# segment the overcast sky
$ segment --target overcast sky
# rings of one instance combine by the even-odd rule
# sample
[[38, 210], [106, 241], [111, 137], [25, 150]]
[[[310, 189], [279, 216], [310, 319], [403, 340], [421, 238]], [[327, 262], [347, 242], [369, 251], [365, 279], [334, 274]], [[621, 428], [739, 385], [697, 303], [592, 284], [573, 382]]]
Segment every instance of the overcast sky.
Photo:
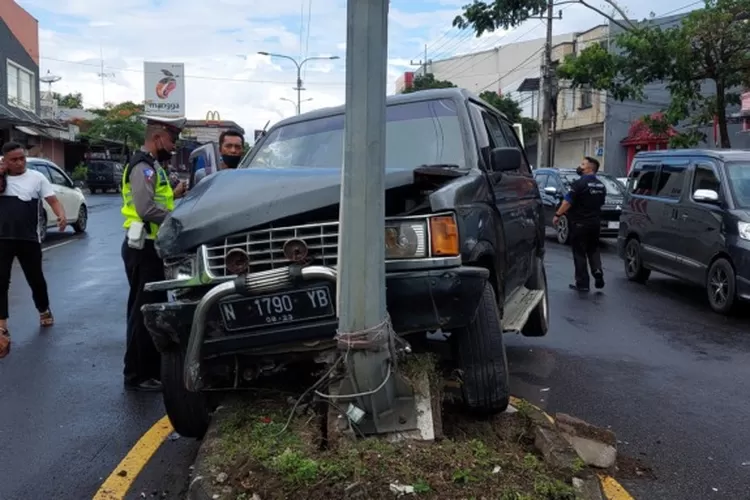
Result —
[[[294, 114], [294, 105], [280, 98], [297, 99], [293, 86], [297, 73], [292, 62], [255, 55], [259, 51], [282, 53], [295, 57], [338, 55], [341, 60], [307, 63], [304, 77], [303, 99], [314, 99], [302, 104], [302, 111], [341, 104], [344, 100], [345, 22], [346, 0], [16, 0], [39, 21], [41, 74], [51, 73], [63, 77], [52, 89], [60, 93], [83, 92], [85, 107], [97, 107], [102, 105], [102, 85], [99, 77], [102, 52], [105, 68], [104, 96], [107, 101], [142, 101], [144, 97], [143, 60], [185, 63], [187, 114], [189, 118], [202, 119], [208, 110], [218, 110], [222, 118], [236, 121], [250, 134], [256, 128]], [[467, 33], [451, 28], [451, 21], [470, 0], [392, 0], [390, 6], [389, 41], [389, 93], [399, 75], [410, 69], [409, 61], [421, 59], [426, 42], [430, 59], [438, 59], [526, 39], [544, 37], [545, 31], [542, 21], [532, 20], [508, 33], [497, 33], [478, 39]], [[680, 12], [699, 7], [702, 3], [688, 0], [628, 0], [626, 9], [631, 17], [638, 18]], [[607, 21], [583, 6], [564, 6], [563, 19], [554, 23], [555, 34], [585, 30]]]

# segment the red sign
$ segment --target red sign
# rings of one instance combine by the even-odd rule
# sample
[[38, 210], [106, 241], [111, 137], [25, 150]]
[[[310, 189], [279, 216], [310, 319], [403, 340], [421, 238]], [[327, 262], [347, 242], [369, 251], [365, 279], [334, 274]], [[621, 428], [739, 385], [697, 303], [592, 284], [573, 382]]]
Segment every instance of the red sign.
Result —
[[750, 91], [742, 94], [741, 98], [742, 102], [742, 106], [741, 110], [743, 114], [750, 114]]

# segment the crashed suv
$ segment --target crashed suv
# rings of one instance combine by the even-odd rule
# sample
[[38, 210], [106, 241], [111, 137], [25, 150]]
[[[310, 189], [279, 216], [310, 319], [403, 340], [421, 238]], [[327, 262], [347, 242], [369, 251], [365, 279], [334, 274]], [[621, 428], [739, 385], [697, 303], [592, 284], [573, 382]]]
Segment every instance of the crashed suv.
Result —
[[[156, 245], [165, 262], [168, 280], [148, 284], [146, 289], [170, 292], [170, 301], [143, 306], [145, 321], [161, 353], [165, 409], [176, 431], [186, 437], [201, 437], [206, 430], [216, 391], [243, 389], [259, 377], [299, 360], [321, 359], [319, 354], [335, 348], [339, 205], [344, 138], [344, 107], [310, 112], [275, 124], [256, 144], [238, 169], [208, 176], [190, 192], [160, 228]], [[467, 408], [485, 414], [506, 410], [509, 398], [509, 379], [503, 332], [514, 332], [536, 337], [547, 334], [548, 302], [544, 261], [544, 224], [540, 194], [511, 123], [499, 112], [463, 89], [438, 89], [388, 97], [386, 135], [386, 304], [395, 331], [413, 345], [436, 350], [434, 342], [448, 342]]]

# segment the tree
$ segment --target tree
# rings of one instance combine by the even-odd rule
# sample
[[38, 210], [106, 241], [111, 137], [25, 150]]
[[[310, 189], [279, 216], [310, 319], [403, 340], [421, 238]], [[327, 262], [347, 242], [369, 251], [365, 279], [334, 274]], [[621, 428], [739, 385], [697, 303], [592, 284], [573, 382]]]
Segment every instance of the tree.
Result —
[[97, 115], [97, 117], [80, 125], [82, 135], [93, 141], [102, 138], [121, 141], [131, 147], [137, 147], [143, 144], [145, 137], [145, 124], [137, 118], [144, 113], [144, 105], [135, 103], [131, 101], [126, 101], [118, 104], [108, 103], [102, 108], [96, 108], [87, 110]]
[[416, 76], [411, 86], [406, 88], [402, 93], [410, 93], [422, 90], [431, 89], [450, 88], [454, 88], [457, 86], [450, 81], [436, 80], [434, 74], [430, 73], [426, 73], [428, 74]]
[[[464, 6], [464, 13], [456, 17], [453, 22], [453, 26], [460, 29], [473, 28], [477, 37], [487, 32], [493, 32], [498, 29], [505, 29], [514, 28], [531, 18], [537, 18], [541, 15], [546, 15], [549, 0], [497, 0], [490, 2], [474, 0], [472, 4]], [[604, 2], [613, 8], [624, 20], [616, 19], [590, 4], [587, 0], [561, 0], [554, 3], [555, 6], [567, 4], [580, 4], [610, 20], [624, 29], [635, 28], [622, 8], [612, 0], [604, 0]]]
[[60, 107], [76, 109], [83, 109], [83, 98], [82, 93], [69, 93], [64, 95], [57, 93], [53, 93], [53, 97], [58, 103]]
[[505, 114], [508, 119], [514, 123], [522, 123], [524, 134], [528, 139], [538, 134], [539, 128], [539, 123], [534, 119], [520, 116], [522, 111], [520, 104], [509, 96], [505, 95], [501, 95], [492, 91], [485, 91], [478, 95], [483, 100]]
[[[570, 80], [573, 86], [587, 85], [599, 90], [606, 90], [619, 100], [632, 99], [643, 100], [645, 85], [664, 81], [671, 96], [670, 103], [659, 120], [646, 119], [654, 131], [661, 132], [686, 120], [695, 127], [671, 139], [673, 146], [693, 146], [705, 137], [695, 129], [717, 119], [721, 148], [731, 148], [731, 141], [727, 125], [727, 106], [739, 103], [739, 88], [746, 82], [750, 64], [750, 23], [747, 19], [748, 0], [707, 0], [705, 8], [688, 14], [680, 25], [665, 29], [644, 22], [642, 26], [617, 35], [615, 42], [622, 52], [611, 53], [598, 46], [587, 47], [576, 57], [569, 57], [558, 69], [559, 76]], [[703, 92], [704, 82], [710, 82], [713, 87], [711, 95]]]

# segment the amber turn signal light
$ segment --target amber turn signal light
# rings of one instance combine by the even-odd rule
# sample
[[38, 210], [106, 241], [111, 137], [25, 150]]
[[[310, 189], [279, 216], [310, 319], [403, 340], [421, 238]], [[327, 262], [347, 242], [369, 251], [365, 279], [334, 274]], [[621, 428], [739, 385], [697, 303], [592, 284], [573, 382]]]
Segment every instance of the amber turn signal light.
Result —
[[439, 216], [430, 218], [431, 247], [433, 256], [455, 256], [459, 255], [459, 244], [457, 224], [453, 216]]

